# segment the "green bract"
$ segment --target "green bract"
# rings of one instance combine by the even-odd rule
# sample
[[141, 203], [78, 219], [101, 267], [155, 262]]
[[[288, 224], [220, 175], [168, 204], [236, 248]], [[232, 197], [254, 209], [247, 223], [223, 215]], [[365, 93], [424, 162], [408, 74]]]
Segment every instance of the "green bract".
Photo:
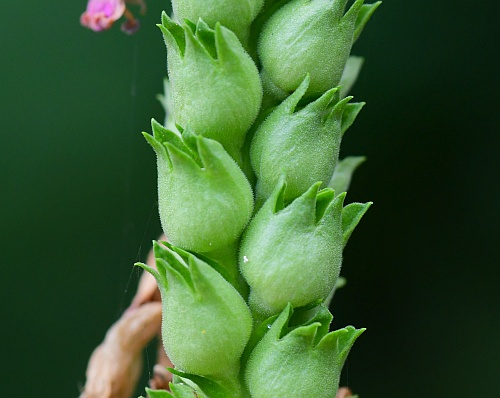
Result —
[[136, 264], [147, 270], [156, 278], [162, 297], [162, 333], [165, 350], [176, 368], [182, 371], [211, 378], [226, 384], [238, 384], [236, 380], [239, 370], [239, 359], [250, 336], [252, 325], [252, 319], [246, 303], [232, 285], [210, 266], [193, 255], [177, 248], [165, 248], [154, 242], [157, 271], [143, 264]]
[[276, 96], [291, 92], [299, 86], [308, 72], [312, 78], [307, 92], [307, 96], [318, 96], [338, 85], [341, 78], [353, 44], [361, 32], [364, 26], [381, 2], [369, 5], [363, 5], [363, 0], [356, 0], [350, 9], [344, 14], [347, 0], [292, 0], [273, 14], [264, 27], [261, 34], [258, 50], [265, 78], [269, 82], [268, 87]]
[[356, 329], [351, 326], [329, 333], [328, 332], [332, 316], [325, 307], [320, 307], [315, 316], [304, 324], [295, 327], [289, 323], [292, 315], [292, 309], [289, 304], [274, 322], [271, 327], [253, 351], [247, 364], [245, 372], [245, 380], [252, 397], [261, 398], [313, 398], [333, 398], [337, 392], [340, 374], [346, 358], [354, 342], [365, 329]]
[[188, 125], [199, 134], [219, 141], [236, 160], [240, 158], [239, 151], [244, 141], [245, 135], [258, 114], [262, 97], [262, 89], [258, 71], [253, 61], [245, 51], [233, 32], [217, 23], [214, 30], [200, 19], [196, 25], [186, 20], [183, 25], [176, 24], [163, 12], [161, 28], [167, 47], [168, 69], [173, 99], [173, 115], [176, 123], [184, 127]]
[[334, 198], [334, 192], [330, 189], [319, 191], [320, 182], [315, 184], [306, 192], [285, 208], [284, 200], [286, 185], [282, 180], [271, 196], [253, 219], [243, 235], [239, 257], [240, 270], [250, 287], [249, 303], [254, 312], [268, 316], [279, 312], [290, 302], [295, 308], [324, 300], [333, 289], [341, 267], [343, 243], [342, 214], [344, 193]]
[[172, 0], [172, 7], [176, 18], [180, 21], [187, 19], [192, 21], [196, 21], [201, 18], [213, 27], [218, 21], [224, 26], [232, 30], [244, 44], [247, 40], [251, 22], [255, 19], [263, 4], [264, 0]]
[[[353, 121], [360, 108], [359, 104], [353, 104], [344, 112], [350, 97], [339, 100], [339, 89], [335, 88], [328, 91], [315, 101], [300, 110], [296, 110], [298, 104], [308, 88], [309, 82], [309, 74], [297, 90], [277, 107], [258, 128], [253, 139], [251, 149], [251, 160], [253, 169], [258, 179], [256, 191], [259, 199], [267, 199], [283, 174], [286, 176], [287, 187], [285, 199], [287, 201], [297, 197], [307, 190], [314, 182], [321, 181], [324, 187], [330, 181], [337, 162], [342, 134]], [[352, 110], [356, 110], [354, 116]]]
[[173, 244], [182, 248], [202, 253], [217, 251], [235, 244], [251, 216], [253, 208], [253, 196], [250, 184], [241, 170], [220, 144], [214, 140], [195, 135], [189, 128], [184, 131], [182, 137], [153, 121], [153, 136], [144, 133], [144, 135], [157, 154], [159, 211], [163, 230]]

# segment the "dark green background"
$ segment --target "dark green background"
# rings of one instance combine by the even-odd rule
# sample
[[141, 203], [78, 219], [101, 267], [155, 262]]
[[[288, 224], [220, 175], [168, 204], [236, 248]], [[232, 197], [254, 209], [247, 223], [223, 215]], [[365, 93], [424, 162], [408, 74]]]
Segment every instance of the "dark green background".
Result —
[[[352, 350], [342, 381], [366, 398], [500, 397], [498, 378], [500, 369], [499, 218], [498, 62], [498, 10], [494, 1], [405, 1], [385, 0], [352, 52], [368, 59], [353, 94], [368, 104], [344, 140], [343, 155], [367, 155], [369, 160], [358, 172], [349, 195], [350, 200], [376, 202], [346, 248], [343, 272], [349, 282], [333, 301], [334, 327], [352, 324], [369, 328]], [[167, 3], [149, 0], [149, 11], [138, 34], [130, 38], [116, 29], [98, 35], [79, 26], [78, 20], [86, 2], [24, 0], [4, 3], [0, 26], [1, 143], [0, 148], [1, 257], [0, 300], [2, 307], [0, 397], [77, 397], [89, 354], [128, 303], [139, 277], [131, 265], [146, 254], [151, 240], [159, 233], [156, 202], [155, 158], [139, 132], [148, 131], [150, 117], [163, 118], [162, 109], [154, 96], [162, 90], [166, 54], [159, 30], [154, 26]]]

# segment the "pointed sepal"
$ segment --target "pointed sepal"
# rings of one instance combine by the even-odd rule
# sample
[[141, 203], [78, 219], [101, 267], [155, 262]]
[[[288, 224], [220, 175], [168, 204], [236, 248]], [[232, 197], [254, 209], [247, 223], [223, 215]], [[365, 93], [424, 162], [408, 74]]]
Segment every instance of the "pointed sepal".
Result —
[[359, 223], [361, 219], [371, 206], [374, 202], [368, 202], [366, 203], [352, 203], [348, 205], [343, 209], [342, 214], [343, 245], [345, 246], [351, 235], [354, 230]]
[[340, 94], [341, 97], [345, 97], [350, 91], [352, 87], [355, 83], [358, 77], [364, 62], [364, 58], [357, 56], [349, 56], [344, 69], [342, 76], [340, 80], [339, 85], [341, 87]]
[[359, 103], [351, 103], [347, 104], [344, 111], [342, 115], [341, 130], [342, 136], [346, 132], [349, 127], [353, 124], [357, 116], [365, 105], [364, 101]]
[[366, 330], [365, 328], [357, 329], [351, 326], [347, 326], [347, 327], [337, 330], [326, 335], [319, 343], [317, 347], [319, 350], [328, 351], [333, 351], [335, 356], [335, 360], [338, 361], [338, 367], [342, 368], [349, 353], [354, 343], [361, 334]]
[[351, 157], [347, 157], [339, 161], [332, 177], [328, 185], [328, 187], [339, 193], [347, 191], [350, 185], [353, 175], [355, 171], [360, 165], [366, 161], [366, 158], [362, 156], [353, 156]]
[[357, 17], [355, 28], [353, 41], [355, 42], [359, 37], [363, 30], [366, 24], [369, 20], [375, 11], [382, 3], [382, 0], [372, 4], [364, 4], [361, 8]]
[[218, 380], [212, 379], [202, 376], [181, 371], [177, 369], [173, 369], [169, 368], [168, 370], [177, 377], [180, 381], [190, 385], [193, 391], [197, 394], [195, 397], [218, 398], [240, 398], [242, 390], [239, 380], [236, 377], [232, 379], [222, 379]]

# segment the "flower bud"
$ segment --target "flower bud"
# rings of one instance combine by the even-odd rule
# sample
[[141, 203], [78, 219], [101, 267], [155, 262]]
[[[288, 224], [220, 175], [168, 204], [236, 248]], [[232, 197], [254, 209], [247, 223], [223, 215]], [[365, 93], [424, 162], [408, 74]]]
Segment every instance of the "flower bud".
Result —
[[244, 300], [229, 282], [210, 266], [193, 255], [178, 248], [164, 248], [154, 242], [157, 271], [144, 264], [137, 264], [151, 273], [156, 279], [162, 296], [162, 334], [165, 351], [176, 368], [188, 373], [210, 377], [220, 381], [230, 378], [236, 378], [239, 371], [239, 359], [250, 336], [252, 325], [251, 314]]
[[365, 329], [356, 329], [351, 326], [328, 333], [332, 316], [326, 307], [321, 306], [315, 316], [304, 324], [294, 327], [291, 323], [292, 309], [289, 304], [277, 318], [251, 354], [245, 370], [245, 380], [252, 397], [267, 398], [283, 397], [306, 398], [333, 398], [337, 392], [341, 371], [347, 356], [355, 340], [363, 333]]
[[254, 312], [267, 316], [278, 313], [290, 302], [294, 307], [305, 306], [315, 302], [323, 301], [331, 291], [339, 274], [342, 260], [343, 239], [342, 220], [342, 207], [345, 193], [335, 197], [332, 189], [319, 190], [320, 183], [315, 184], [301, 196], [285, 207], [284, 202], [286, 184], [281, 180], [276, 189], [253, 219], [244, 234], [240, 248], [239, 267], [250, 288], [249, 304]]
[[307, 96], [317, 96], [338, 85], [351, 50], [352, 45], [359, 35], [372, 14], [380, 4], [363, 5], [363, 0], [357, 0], [344, 15], [347, 0], [292, 0], [279, 9], [268, 21], [263, 28], [258, 48], [260, 58], [266, 78], [276, 87], [285, 92], [291, 92], [299, 86], [307, 72], [311, 77], [311, 82], [307, 92]]
[[224, 26], [233, 31], [244, 44], [247, 40], [250, 26], [262, 7], [264, 0], [206, 0], [202, 1], [196, 0], [172, 0], [172, 6], [175, 17], [180, 21], [186, 19], [197, 22], [200, 17], [208, 24], [213, 27], [218, 21]]
[[173, 244], [187, 250], [203, 253], [219, 250], [235, 243], [250, 219], [253, 209], [253, 196], [251, 187], [243, 172], [217, 141], [196, 135], [189, 129], [183, 130], [182, 137], [164, 128], [153, 120], [152, 124], [153, 136], [143, 133], [145, 137], [157, 154], [158, 178], [158, 201], [160, 217], [163, 230]]
[[346, 121], [352, 122], [348, 116], [350, 112], [344, 112], [352, 96], [339, 100], [339, 88], [334, 88], [328, 91], [315, 101], [300, 110], [296, 110], [298, 104], [308, 88], [310, 76], [306, 76], [299, 88], [276, 108], [258, 128], [253, 139], [251, 149], [251, 159], [253, 168], [258, 179], [258, 183], [256, 188], [258, 200], [266, 199], [274, 189], [280, 178], [284, 173], [287, 183], [285, 202], [293, 199], [305, 192], [314, 182], [321, 181], [324, 188], [330, 180], [338, 159], [340, 144]]
[[214, 30], [200, 19], [196, 26], [187, 20], [182, 26], [175, 23], [163, 12], [161, 29], [167, 46], [168, 69], [172, 92], [175, 123], [184, 126], [188, 125], [199, 134], [219, 141], [236, 160], [247, 132], [259, 112], [262, 96], [262, 89], [257, 67], [244, 49], [233, 32], [217, 23]]

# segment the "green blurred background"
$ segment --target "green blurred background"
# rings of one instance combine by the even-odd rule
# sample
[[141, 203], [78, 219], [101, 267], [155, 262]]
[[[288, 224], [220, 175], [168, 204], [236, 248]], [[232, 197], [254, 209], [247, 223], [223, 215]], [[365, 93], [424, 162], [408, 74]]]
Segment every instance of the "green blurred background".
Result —
[[[499, 213], [499, 122], [498, 5], [495, 1], [413, 2], [385, 0], [352, 52], [366, 57], [365, 68], [352, 94], [367, 105], [343, 142], [343, 155], [367, 155], [368, 161], [357, 173], [348, 199], [375, 203], [346, 248], [343, 272], [349, 283], [333, 300], [334, 327], [350, 324], [369, 328], [351, 352], [342, 380], [365, 398], [500, 397], [500, 374]], [[154, 96], [162, 90], [166, 59], [162, 37], [155, 25], [168, 3], [150, 0], [140, 31], [132, 38], [121, 33], [118, 27], [98, 35], [78, 25], [85, 2], [24, 0], [5, 2], [0, 27], [1, 140], [0, 145], [0, 228], [1, 256], [0, 301], [2, 308], [0, 397], [77, 397], [91, 351], [128, 304], [139, 278], [132, 264], [146, 256], [150, 243], [160, 232], [156, 206], [155, 156], [139, 133], [148, 130], [151, 116], [163, 120], [162, 108]], [[151, 371], [154, 347], [147, 356]]]

